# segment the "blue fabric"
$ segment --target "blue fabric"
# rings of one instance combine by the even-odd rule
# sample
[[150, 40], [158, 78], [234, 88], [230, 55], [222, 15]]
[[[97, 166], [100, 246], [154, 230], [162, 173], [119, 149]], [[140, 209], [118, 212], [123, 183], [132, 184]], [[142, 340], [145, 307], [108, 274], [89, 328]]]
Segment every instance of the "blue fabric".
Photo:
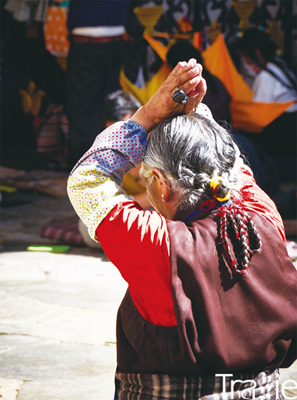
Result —
[[102, 171], [106, 175], [113, 177], [120, 187], [122, 184], [123, 176], [132, 168], [139, 164], [143, 159], [147, 142], [146, 140], [147, 132], [142, 126], [135, 122], [130, 120], [125, 121], [119, 121], [110, 126], [98, 135], [93, 145], [78, 162], [74, 168], [75, 169], [82, 164], [89, 165], [87, 164], [95, 165], [97, 169]]
[[70, 2], [68, 14], [68, 30], [71, 32], [74, 28], [81, 27], [89, 27], [108, 26], [108, 27], [125, 25], [130, 1], [128, 0], [109, 0], [105, 1], [103, 0], [74, 0]]

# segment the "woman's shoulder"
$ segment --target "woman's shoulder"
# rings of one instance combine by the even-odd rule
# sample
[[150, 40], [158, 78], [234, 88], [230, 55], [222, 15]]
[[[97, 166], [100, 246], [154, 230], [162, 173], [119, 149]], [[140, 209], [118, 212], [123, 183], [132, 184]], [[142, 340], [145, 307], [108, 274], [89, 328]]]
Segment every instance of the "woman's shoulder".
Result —
[[253, 176], [250, 170], [245, 166], [240, 169], [240, 180], [241, 184], [240, 193], [241, 197], [240, 199], [240, 203], [243, 209], [248, 212], [253, 212], [257, 214], [260, 218], [264, 218], [266, 220], [275, 227], [284, 242], [286, 240], [283, 222], [275, 204], [269, 196], [257, 185]]
[[[260, 71], [255, 78], [253, 86], [253, 91], [254, 89], [254, 87], [260, 84], [273, 83], [277, 82], [277, 80], [275, 76], [270, 72], [273, 72], [274, 68], [268, 70], [268, 68]], [[271, 65], [273, 65], [272, 63]]]
[[[285, 73], [280, 66], [275, 63], [271, 62], [267, 62], [266, 69], [264, 69], [260, 72], [256, 78], [256, 80], [261, 80], [269, 82], [273, 82], [274, 85], [278, 85], [284, 87], [288, 90], [293, 89], [292, 84], [289, 80], [288, 76]], [[283, 67], [288, 71], [290, 70], [287, 67]]]
[[270, 62], [268, 62], [266, 67], [267, 71], [263, 70], [270, 75], [274, 76], [275, 79], [279, 79], [282, 82], [289, 84], [289, 80], [288, 79], [280, 67], [274, 63]]

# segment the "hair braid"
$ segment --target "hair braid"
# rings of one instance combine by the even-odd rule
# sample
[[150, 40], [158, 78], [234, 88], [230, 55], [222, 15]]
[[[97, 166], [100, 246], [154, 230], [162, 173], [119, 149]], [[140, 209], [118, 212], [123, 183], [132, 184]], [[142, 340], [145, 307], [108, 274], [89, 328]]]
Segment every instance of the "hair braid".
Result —
[[238, 240], [240, 239], [240, 235], [239, 230], [238, 223], [235, 218], [235, 214], [234, 216], [233, 213], [229, 213], [231, 214], [228, 214], [228, 217], [230, 221], [232, 224], [232, 226], [234, 230], [236, 237], [237, 241]]
[[252, 218], [246, 213], [248, 224], [249, 229], [253, 232], [254, 232], [253, 240], [255, 241], [254, 248], [255, 246], [254, 252], [260, 252], [262, 247], [262, 243], [261, 238], [257, 231], [256, 227], [254, 225]]
[[247, 268], [251, 258], [251, 251], [250, 247], [249, 234], [247, 226], [247, 220], [245, 215], [239, 210], [234, 209], [235, 214], [235, 218], [239, 227], [239, 244], [241, 248], [241, 251], [239, 255], [236, 254], [238, 262], [238, 264], [240, 267], [239, 269], [242, 273], [246, 271]]
[[227, 209], [226, 207], [222, 207], [220, 213], [221, 217], [220, 234], [224, 249], [224, 254], [229, 265], [232, 271], [233, 271], [235, 267], [235, 263], [233, 257], [232, 259], [230, 248], [227, 239], [228, 236], [227, 232], [228, 226], [229, 225], [227, 219]]
[[[245, 274], [250, 263], [251, 258], [253, 254], [261, 250], [261, 240], [259, 234], [258, 234], [250, 216], [237, 205], [232, 202], [230, 205], [221, 207], [220, 212], [221, 219], [220, 224], [220, 233], [226, 260], [233, 273], [242, 275]], [[230, 249], [228, 242], [228, 237], [232, 243], [236, 262], [232, 255]]]

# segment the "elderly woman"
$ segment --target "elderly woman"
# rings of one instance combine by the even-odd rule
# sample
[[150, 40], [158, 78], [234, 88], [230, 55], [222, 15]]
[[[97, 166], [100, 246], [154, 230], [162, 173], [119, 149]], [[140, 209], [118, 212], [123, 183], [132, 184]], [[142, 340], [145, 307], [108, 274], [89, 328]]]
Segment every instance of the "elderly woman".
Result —
[[[192, 59], [187, 62], [180, 62], [148, 103], [139, 109], [130, 120], [113, 124], [98, 136], [91, 148], [76, 165], [69, 178], [68, 193], [75, 210], [88, 227], [90, 235], [101, 243], [104, 251], [130, 285], [119, 309], [117, 324], [117, 346], [116, 399], [234, 399], [245, 398], [282, 399], [278, 381], [278, 367], [289, 367], [296, 357], [297, 289], [297, 273], [286, 252], [282, 222], [273, 203], [256, 185], [250, 171], [243, 163], [237, 148], [228, 132], [215, 123], [209, 110], [200, 103], [205, 93], [205, 82], [201, 75], [201, 66]], [[156, 211], [145, 211], [121, 190], [122, 176], [140, 162], [150, 201]], [[178, 104], [177, 89], [185, 92], [189, 98], [185, 104]]]

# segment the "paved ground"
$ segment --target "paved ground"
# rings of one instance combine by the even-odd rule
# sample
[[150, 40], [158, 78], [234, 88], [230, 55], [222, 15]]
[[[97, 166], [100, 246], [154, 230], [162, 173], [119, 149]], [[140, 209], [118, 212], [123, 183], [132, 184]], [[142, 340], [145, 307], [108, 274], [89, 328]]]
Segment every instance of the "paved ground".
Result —
[[[4, 199], [1, 215], [2, 233], [2, 248], [0, 274], [0, 400], [113, 400], [113, 377], [116, 363], [115, 346], [115, 322], [117, 308], [126, 289], [126, 285], [115, 268], [107, 259], [103, 253], [93, 249], [72, 246], [69, 252], [64, 254], [57, 254], [45, 252], [31, 252], [26, 250], [28, 245], [52, 243], [47, 239], [41, 239], [39, 235], [41, 224], [53, 218], [74, 217], [74, 212], [66, 197], [59, 198], [43, 194], [34, 190], [19, 191]], [[282, 380], [297, 378], [297, 365], [282, 371]], [[291, 399], [296, 398], [293, 391]]]
[[[115, 343], [115, 324], [117, 308], [126, 289], [126, 285], [117, 270], [107, 259], [104, 253], [89, 248], [72, 246], [69, 252], [65, 254], [25, 251], [29, 244], [47, 244], [52, 242], [39, 236], [40, 228], [43, 223], [55, 218], [76, 217], [67, 198], [57, 198], [33, 191], [20, 191], [16, 194], [6, 196], [5, 201], [11, 205], [3, 207], [1, 212], [2, 246], [0, 273], [0, 397], [4, 400], [102, 400], [113, 399], [113, 381], [116, 362]], [[12, 205], [19, 202], [24, 204]]]

